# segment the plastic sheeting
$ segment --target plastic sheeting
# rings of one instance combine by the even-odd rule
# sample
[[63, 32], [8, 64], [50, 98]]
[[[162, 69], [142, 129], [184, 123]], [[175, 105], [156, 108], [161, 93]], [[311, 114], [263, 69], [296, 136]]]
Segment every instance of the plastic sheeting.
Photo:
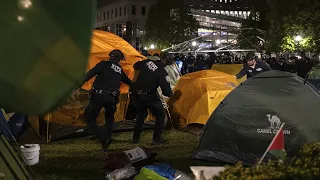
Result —
[[[129, 78], [132, 79], [134, 75], [133, 65], [137, 62], [142, 60], [146, 58], [138, 53], [129, 43], [118, 36], [114, 34], [108, 32], [97, 30], [93, 31], [91, 51], [87, 70], [92, 69], [95, 65], [104, 60], [109, 60], [109, 54], [112, 50], [117, 49], [121, 50], [125, 56], [126, 60], [121, 62], [121, 66]], [[95, 78], [93, 78], [81, 87], [85, 90], [90, 90], [92, 87]], [[127, 85], [121, 83], [120, 92], [123, 93], [128, 93], [129, 89]]]
[[[243, 66], [243, 64], [215, 64], [212, 66], [212, 70], [214, 70], [226, 73], [232, 75], [236, 75], [242, 70]], [[244, 82], [248, 78], [245, 76], [240, 79], [238, 79], [239, 84], [240, 83]]]
[[170, 98], [169, 103], [170, 111], [171, 115], [174, 119], [178, 119], [180, 126], [184, 126], [195, 123], [200, 124], [206, 124], [207, 121], [212, 113], [220, 103], [238, 84], [238, 83], [235, 77], [231, 75], [213, 70], [205, 70], [185, 75], [181, 77], [179, 82], [174, 90], [174, 95]]
[[[262, 157], [268, 146], [277, 132], [281, 124], [285, 123], [283, 128], [285, 136], [285, 149], [289, 157], [296, 155], [302, 145], [309, 142], [316, 142], [320, 140], [320, 110], [320, 93], [306, 83], [300, 78], [290, 73], [277, 71], [269, 71], [257, 75], [238, 86], [233, 92], [229, 94], [218, 108], [213, 113], [206, 125], [193, 154], [193, 158], [195, 159], [213, 162], [232, 163], [242, 162], [245, 165], [255, 165], [258, 159]], [[266, 160], [270, 159], [269, 155]]]

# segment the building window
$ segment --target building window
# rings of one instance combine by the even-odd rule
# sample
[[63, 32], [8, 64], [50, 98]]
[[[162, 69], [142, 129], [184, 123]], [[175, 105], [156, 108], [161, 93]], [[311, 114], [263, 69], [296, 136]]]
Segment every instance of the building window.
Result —
[[132, 5], [132, 15], [136, 15], [136, 6], [134, 5]]
[[119, 11], [119, 16], [122, 16], [122, 8], [120, 6]]
[[113, 8], [111, 11], [111, 20], [113, 17]]
[[146, 9], [143, 5], [142, 10], [142, 15], [145, 15], [146, 13]]
[[125, 5], [124, 7], [124, 15], [126, 15], [127, 10]]
[[105, 14], [105, 10], [103, 13], [103, 20], [105, 20], [106, 19]]
[[109, 20], [110, 16], [109, 15], [109, 11], [107, 11], [107, 20]]
[[115, 10], [115, 17], [117, 17], [118, 13], [117, 8]]

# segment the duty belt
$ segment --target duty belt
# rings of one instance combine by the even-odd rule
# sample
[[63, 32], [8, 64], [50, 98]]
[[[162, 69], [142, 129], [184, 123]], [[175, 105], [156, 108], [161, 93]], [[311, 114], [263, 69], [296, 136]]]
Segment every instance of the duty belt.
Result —
[[151, 91], [147, 91], [134, 89], [133, 91], [139, 95], [151, 95]]
[[113, 92], [104, 90], [98, 90], [94, 89], [92, 90], [94, 93], [105, 94], [113, 94], [111, 95], [116, 96], [118, 94], [117, 91], [111, 91]]

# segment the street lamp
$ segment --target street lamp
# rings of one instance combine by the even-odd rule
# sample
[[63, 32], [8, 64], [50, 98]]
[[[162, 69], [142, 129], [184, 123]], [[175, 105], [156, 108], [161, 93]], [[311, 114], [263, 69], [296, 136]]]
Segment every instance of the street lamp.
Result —
[[217, 45], [221, 44], [221, 40], [218, 39], [215, 41]]
[[299, 35], [298, 35], [294, 38], [297, 43], [297, 50], [300, 51], [300, 42], [302, 41], [302, 37]]
[[150, 46], [151, 49], [154, 49], [155, 47], [154, 43], [153, 45], [152, 43]]
[[197, 44], [196, 40], [195, 42], [194, 40], [192, 43], [192, 47], [193, 45], [195, 47]]
[[302, 37], [299, 35], [298, 34], [295, 38], [295, 42], [296, 40], [299, 44], [300, 41], [302, 41]]

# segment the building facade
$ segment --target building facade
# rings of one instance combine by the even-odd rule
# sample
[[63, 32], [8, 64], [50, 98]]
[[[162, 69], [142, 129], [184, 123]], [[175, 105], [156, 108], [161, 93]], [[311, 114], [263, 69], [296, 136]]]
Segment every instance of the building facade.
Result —
[[156, 0], [116, 0], [102, 4], [100, 4], [96, 14], [96, 22], [94, 28], [100, 30], [111, 32], [121, 37], [127, 41], [132, 45], [138, 50], [142, 50], [142, 39], [145, 32], [145, 23], [147, 18], [148, 12], [152, 4], [156, 2]]
[[[249, 17], [250, 13], [250, 5], [252, 0], [196, 0], [198, 1], [190, 0], [183, 0], [184, 5], [191, 8], [193, 16], [199, 21], [201, 28], [198, 30], [199, 36], [206, 36], [209, 34], [213, 35], [208, 37], [208, 41], [214, 42], [218, 40], [222, 43], [235, 43], [243, 20]], [[96, 18], [95, 29], [111, 32], [125, 39], [138, 50], [142, 50], [143, 47], [142, 42], [143, 35], [145, 34], [145, 25], [149, 9], [158, 0], [100, 0], [105, 3], [100, 3], [97, 11]]]

